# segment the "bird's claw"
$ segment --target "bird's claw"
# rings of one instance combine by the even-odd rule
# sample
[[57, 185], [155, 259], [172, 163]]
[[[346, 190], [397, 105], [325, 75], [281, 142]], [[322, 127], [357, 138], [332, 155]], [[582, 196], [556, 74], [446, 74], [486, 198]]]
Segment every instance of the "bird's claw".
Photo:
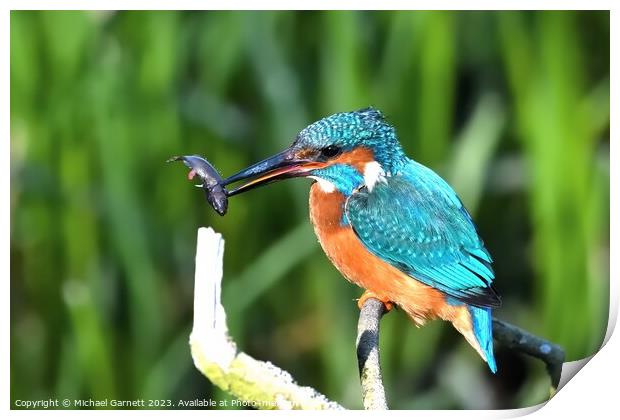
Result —
[[379, 296], [372, 292], [367, 289], [358, 300], [358, 308], [361, 310], [364, 304], [369, 298], [373, 298], [381, 301], [384, 305], [386, 312], [392, 311], [394, 304], [390, 300], [384, 297]]

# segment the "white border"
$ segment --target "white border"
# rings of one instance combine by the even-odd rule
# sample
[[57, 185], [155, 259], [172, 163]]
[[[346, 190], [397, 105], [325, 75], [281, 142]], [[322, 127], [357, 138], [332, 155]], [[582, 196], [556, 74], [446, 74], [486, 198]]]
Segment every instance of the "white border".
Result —
[[[618, 315], [618, 269], [616, 261], [612, 257], [610, 280], [610, 320], [606, 337], [607, 342], [598, 354], [543, 408], [532, 413], [532, 409], [492, 411], [391, 411], [388, 415], [410, 419], [412, 416], [436, 419], [449, 418], [474, 419], [515, 417], [530, 413], [530, 418], [545, 419], [570, 418], [601, 414], [605, 418], [617, 411], [617, 379], [620, 372], [620, 363], [617, 356], [620, 352], [620, 339], [612, 334]], [[307, 9], [408, 9], [414, 7], [418, 9], [492, 10], [509, 9], [596, 9], [611, 10], [611, 45], [617, 47], [617, 27], [619, 19], [611, 1], [592, 0], [586, 3], [571, 0], [557, 1], [456, 1], [425, 1], [417, 2], [393, 1], [371, 2], [362, 0], [336, 1], [319, 0], [311, 2], [298, 2], [294, 5], [283, 1], [261, 2], [260, 6], [266, 10]], [[10, 96], [10, 68], [9, 64], [10, 38], [10, 9], [47, 9], [51, 2], [39, 1], [18, 1], [10, 0], [2, 2], [3, 7], [1, 35], [3, 53], [0, 71], [2, 78], [1, 125], [8, 137], [3, 141], [0, 165], [4, 172], [0, 185], [3, 195], [2, 218], [1, 225], [4, 235], [1, 247], [3, 262], [2, 266], [8, 271], [10, 260], [10, 193], [10, 140]], [[59, 9], [125, 9], [201, 9], [207, 6], [214, 9], [256, 9], [258, 5], [245, 1], [210, 2], [183, 0], [168, 3], [161, 1], [88, 1], [54, 1], [53, 6]], [[618, 205], [618, 150], [614, 119], [618, 108], [618, 87], [615, 78], [618, 74], [618, 52], [612, 48], [611, 53], [611, 81], [611, 188], [611, 255], [620, 255], [617, 245], [620, 209]], [[5, 341], [1, 349], [4, 362], [2, 386], [4, 408], [9, 409], [10, 376], [9, 371], [10, 345], [10, 283], [6, 275], [3, 312], [5, 316], [3, 324]], [[149, 411], [128, 412], [134, 416], [148, 418], [168, 418], [173, 414], [168, 411]], [[80, 411], [45, 411], [48, 416], [61, 418], [85, 415]], [[244, 416], [284, 416], [289, 417], [290, 413], [257, 412], [244, 412]], [[42, 415], [40, 411], [11, 411], [11, 415], [17, 417], [32, 417]], [[348, 411], [337, 416], [378, 416], [382, 413], [356, 412]], [[183, 411], [184, 415], [203, 419], [209, 412], [200, 411]], [[335, 413], [323, 413], [296, 412], [295, 416], [311, 418]], [[94, 411], [87, 414], [94, 417], [119, 415], [109, 411]], [[230, 411], [219, 411], [218, 418], [237, 417], [240, 412]]]

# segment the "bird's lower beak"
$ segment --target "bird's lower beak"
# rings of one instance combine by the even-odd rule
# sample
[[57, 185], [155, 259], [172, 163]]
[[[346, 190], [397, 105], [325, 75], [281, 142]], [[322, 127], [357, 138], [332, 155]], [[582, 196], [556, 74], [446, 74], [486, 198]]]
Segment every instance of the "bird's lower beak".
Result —
[[317, 162], [299, 157], [295, 150], [289, 148], [278, 154], [261, 161], [223, 180], [222, 185], [226, 185], [240, 181], [247, 181], [235, 189], [228, 191], [228, 196], [232, 196], [269, 183], [281, 179], [304, 176], [314, 169], [322, 168], [326, 165], [321, 162]]

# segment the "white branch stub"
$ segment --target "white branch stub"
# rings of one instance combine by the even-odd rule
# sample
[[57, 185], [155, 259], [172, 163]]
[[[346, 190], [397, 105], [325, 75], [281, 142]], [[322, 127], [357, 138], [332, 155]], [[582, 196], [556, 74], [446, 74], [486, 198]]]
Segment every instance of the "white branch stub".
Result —
[[331, 401], [312, 388], [297, 385], [290, 374], [268, 362], [259, 361], [242, 352], [238, 353], [236, 345], [228, 334], [225, 310], [221, 303], [221, 284], [223, 273], [223, 263], [224, 241], [221, 235], [210, 228], [202, 228], [198, 230], [195, 277], [194, 300], [194, 323], [190, 338], [191, 353], [196, 368], [217, 386], [256, 408], [267, 409], [343, 409], [340, 405]]

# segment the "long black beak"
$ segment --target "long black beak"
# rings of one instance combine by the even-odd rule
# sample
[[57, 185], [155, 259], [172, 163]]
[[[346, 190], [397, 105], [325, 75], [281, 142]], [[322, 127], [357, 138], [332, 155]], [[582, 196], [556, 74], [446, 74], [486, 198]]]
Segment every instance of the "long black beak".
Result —
[[228, 191], [227, 195], [232, 196], [281, 179], [304, 176], [313, 169], [317, 169], [325, 166], [323, 162], [318, 162], [298, 157], [296, 152], [293, 148], [288, 148], [280, 153], [259, 162], [223, 180], [221, 185], [226, 185], [240, 181], [249, 180], [249, 181], [232, 190]]

